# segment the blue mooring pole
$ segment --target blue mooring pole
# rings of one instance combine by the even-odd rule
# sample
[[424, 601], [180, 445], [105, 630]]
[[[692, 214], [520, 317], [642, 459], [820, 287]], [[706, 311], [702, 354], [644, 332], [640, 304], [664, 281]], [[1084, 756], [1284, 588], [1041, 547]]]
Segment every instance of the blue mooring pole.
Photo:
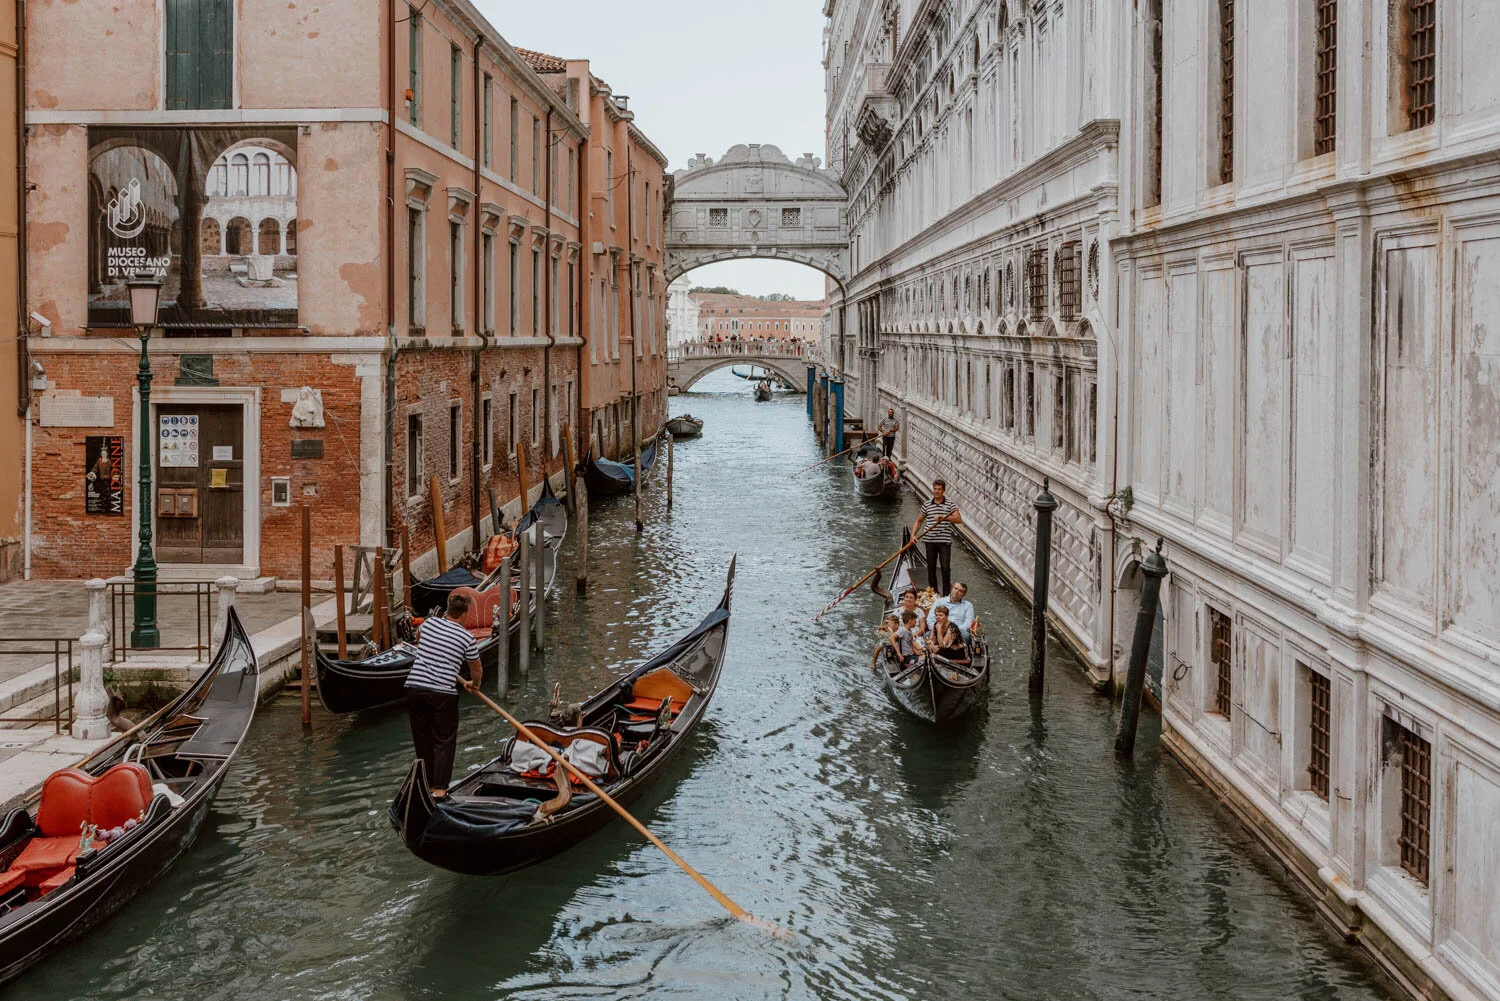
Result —
[[809, 418], [812, 418], [814, 414], [814, 403], [816, 380], [816, 366], [807, 366], [806, 393], [806, 407]]
[[844, 452], [844, 399], [845, 383], [841, 378], [833, 382], [834, 402], [834, 433], [833, 454]]

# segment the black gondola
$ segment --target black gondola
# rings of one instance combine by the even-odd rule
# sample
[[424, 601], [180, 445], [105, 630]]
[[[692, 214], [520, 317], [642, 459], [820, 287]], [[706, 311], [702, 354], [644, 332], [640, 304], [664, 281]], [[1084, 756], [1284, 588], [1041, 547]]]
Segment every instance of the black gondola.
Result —
[[[444, 800], [432, 799], [422, 761], [415, 761], [388, 812], [389, 820], [413, 854], [436, 866], [464, 874], [495, 875], [530, 866], [574, 846], [616, 817], [610, 807], [591, 793], [574, 791], [568, 803], [549, 817], [542, 817], [537, 804], [554, 798], [559, 789], [553, 779], [511, 769], [517, 736], [504, 741], [500, 755], [455, 783]], [[527, 721], [528, 729], [561, 747], [585, 740], [596, 745], [608, 768], [598, 783], [617, 802], [629, 803], [657, 778], [691, 735], [716, 690], [726, 651], [735, 563], [731, 560], [725, 592], [717, 607], [684, 638], [588, 699], [580, 708], [577, 726], [567, 727]]]
[[[620, 495], [632, 493], [636, 471], [633, 457], [622, 462], [591, 456], [585, 462], [586, 481], [591, 494], [608, 495]], [[649, 478], [656, 462], [659, 442], [654, 438], [642, 445], [640, 459], [644, 485], [645, 479]]]
[[850, 457], [851, 473], [859, 493], [866, 497], [880, 497], [899, 489], [899, 473], [893, 461], [886, 457], [880, 443], [874, 439], [860, 444]]
[[[339, 660], [315, 649], [315, 666], [319, 701], [327, 712], [340, 715], [389, 705], [403, 699], [406, 679], [415, 661], [415, 648], [403, 643], [363, 660]], [[483, 578], [470, 574], [472, 585], [461, 580], [440, 593], [432, 589], [425, 605], [418, 600], [418, 584], [413, 584], [413, 609], [445, 609], [450, 591], [467, 585], [483, 596], [464, 622], [476, 636], [483, 665], [491, 669], [499, 663], [498, 639], [491, 628], [500, 594], [499, 570]], [[519, 520], [511, 535], [523, 533], [539, 522], [547, 536], [541, 549], [544, 562], [543, 595], [551, 589], [557, 573], [558, 552], [568, 531], [567, 509], [548, 484], [544, 483], [542, 494], [526, 515]], [[519, 566], [512, 566], [510, 636], [515, 636], [519, 630], [519, 599], [524, 589], [530, 597], [530, 609], [535, 610], [535, 597], [527, 583], [519, 581]], [[424, 583], [429, 584], [454, 575], [453, 571]]]
[[765, 402], [771, 400], [772, 396], [772, 389], [769, 380], [763, 379], [756, 384], [754, 392], [754, 399], [759, 402]]
[[[990, 661], [987, 645], [980, 630], [976, 628], [969, 641], [971, 664], [961, 665], [929, 653], [911, 667], [901, 665], [884, 642], [878, 660], [885, 686], [892, 699], [903, 709], [922, 720], [940, 724], [963, 716], [987, 700], [990, 680]], [[927, 565], [914, 546], [899, 556], [893, 568], [889, 598], [894, 597], [898, 606], [901, 593], [915, 585], [911, 569]], [[910, 529], [903, 529], [903, 545], [910, 541]], [[882, 616], [892, 614], [895, 609], [889, 609]]]
[[[191, 846], [252, 720], [257, 703], [259, 674], [254, 651], [237, 615], [231, 609], [224, 640], [207, 670], [184, 694], [152, 716], [131, 738], [110, 744], [75, 768], [61, 769], [46, 780], [35, 815], [22, 808], [10, 812], [0, 830], [0, 985], [12, 980], [67, 941], [84, 933], [152, 884]], [[97, 825], [111, 840], [95, 839], [81, 852], [84, 826]]]

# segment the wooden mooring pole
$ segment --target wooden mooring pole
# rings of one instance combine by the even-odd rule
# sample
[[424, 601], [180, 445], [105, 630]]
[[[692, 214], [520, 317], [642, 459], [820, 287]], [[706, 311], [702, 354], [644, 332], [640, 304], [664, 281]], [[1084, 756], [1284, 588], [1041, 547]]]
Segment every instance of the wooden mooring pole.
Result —
[[347, 660], [347, 632], [344, 587], [345, 578], [344, 571], [344, 549], [342, 545], [335, 546], [334, 575], [335, 579], [334, 586], [336, 601], [336, 618], [338, 653], [340, 660]]
[[566, 467], [564, 486], [569, 513], [577, 517], [578, 500], [576, 496], [570, 478], [576, 469], [575, 456], [571, 429], [569, 423], [564, 420], [562, 427]]
[[407, 526], [403, 525], [401, 532], [401, 541], [403, 584], [403, 604], [407, 611], [414, 615], [417, 613], [412, 609], [412, 580], [409, 533]]
[[430, 501], [431, 507], [439, 574], [445, 573], [448, 568], [446, 541], [446, 530], [440, 482], [438, 476], [434, 475], [431, 479], [430, 488]]
[[301, 628], [301, 721], [304, 726], [311, 724], [311, 702], [312, 680], [310, 668], [312, 663], [312, 652], [309, 648], [314, 638], [308, 629], [311, 603], [311, 533], [310, 504], [305, 501], [301, 504], [301, 611], [299, 617]]
[[585, 477], [580, 473], [575, 476], [574, 489], [577, 496], [578, 566], [576, 584], [577, 592], [582, 593], [587, 590], [588, 576], [588, 555], [589, 527], [588, 522], [589, 500], [586, 488]]
[[1052, 516], [1059, 503], [1050, 492], [1050, 480], [1044, 479], [1042, 490], [1032, 502], [1037, 514], [1035, 564], [1032, 618], [1031, 659], [1028, 689], [1031, 694], [1038, 695], [1043, 691], [1045, 671], [1046, 621], [1050, 565], [1051, 532]]
[[671, 510], [673, 506], [673, 482], [674, 460], [674, 436], [668, 431], [666, 435], [667, 453], [667, 510]]
[[534, 649], [540, 653], [544, 648], [544, 632], [546, 585], [545, 565], [547, 560], [546, 533], [539, 522], [534, 528], [536, 544], [533, 556], [533, 591], [535, 595], [535, 606], [533, 620], [533, 634]]
[[522, 677], [528, 676], [530, 667], [531, 600], [530, 587], [532, 553], [530, 539], [532, 532], [521, 533], [519, 541], [519, 626], [518, 666]]
[[494, 633], [498, 640], [497, 675], [499, 697], [503, 699], [508, 693], [508, 676], [510, 661], [510, 635], [513, 555], [507, 555], [502, 559], [499, 579], [503, 597], [497, 606]]
[[1115, 752], [1119, 758], [1130, 759], [1133, 755], [1147, 664], [1159, 603], [1161, 581], [1168, 572], [1167, 564], [1161, 554], [1163, 540], [1158, 539], [1156, 550], [1148, 555], [1141, 565], [1144, 578], [1139, 609], [1136, 620], [1119, 727], [1115, 743]]

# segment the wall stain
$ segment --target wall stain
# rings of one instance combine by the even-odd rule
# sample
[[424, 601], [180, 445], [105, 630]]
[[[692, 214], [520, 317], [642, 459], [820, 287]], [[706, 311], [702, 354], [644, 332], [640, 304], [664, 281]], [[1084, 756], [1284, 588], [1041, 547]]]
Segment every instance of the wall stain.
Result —
[[29, 227], [28, 236], [31, 251], [46, 252], [55, 248], [64, 242], [70, 230], [69, 225], [61, 221], [48, 223], [32, 223]]
[[381, 296], [382, 284], [382, 270], [377, 262], [356, 263], [351, 262], [340, 266], [339, 275], [345, 282], [351, 293], [360, 299], [357, 324], [360, 332], [378, 331], [382, 324]]

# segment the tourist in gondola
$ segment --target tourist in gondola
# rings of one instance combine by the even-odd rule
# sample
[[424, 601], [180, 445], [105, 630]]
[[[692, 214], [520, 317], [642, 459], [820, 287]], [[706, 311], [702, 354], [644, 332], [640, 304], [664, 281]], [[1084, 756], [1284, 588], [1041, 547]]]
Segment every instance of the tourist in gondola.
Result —
[[[957, 506], [946, 499], [946, 483], [940, 478], [933, 481], [932, 498], [921, 507], [919, 515], [911, 531], [912, 539], [922, 538], [925, 544], [929, 586], [938, 594], [947, 594], [950, 588], [951, 552], [956, 525], [963, 522]], [[926, 536], [922, 536], [923, 525], [931, 523], [931, 527]]]
[[969, 639], [973, 627], [977, 621], [977, 613], [972, 603], [966, 599], [967, 587], [963, 582], [955, 582], [948, 596], [936, 600], [928, 614], [928, 626], [935, 625], [935, 616], [939, 609], [946, 609], [950, 621], [959, 628], [965, 639]]
[[896, 419], [894, 409], [888, 408], [887, 417], [877, 425], [877, 430], [882, 440], [884, 454], [889, 458], [893, 457], [895, 439], [900, 429], [900, 424]]
[[917, 644], [918, 640], [915, 632], [918, 628], [921, 617], [912, 611], [903, 611], [900, 616], [900, 625], [895, 636], [895, 641], [903, 667], [912, 667], [918, 659]]
[[897, 613], [904, 621], [906, 614], [912, 614], [914, 622], [911, 628], [913, 639], [914, 648], [919, 651], [925, 649], [926, 637], [926, 616], [918, 603], [918, 596], [916, 590], [912, 588], [908, 588], [902, 593], [899, 607]]
[[[475, 638], [461, 623], [471, 606], [468, 596], [456, 590], [448, 596], [446, 616], [427, 618], [420, 627], [417, 654], [405, 686], [415, 753], [424, 763], [432, 795], [436, 798], [446, 797], [456, 750], [459, 690], [477, 691], [482, 681], [482, 667]], [[460, 672], [466, 664], [469, 670], [469, 679], [463, 679]]]
[[935, 654], [949, 661], [960, 664], [968, 664], [970, 660], [968, 646], [962, 631], [949, 619], [947, 606], [939, 606], [934, 609], [935, 621], [932, 632], [932, 646]]

